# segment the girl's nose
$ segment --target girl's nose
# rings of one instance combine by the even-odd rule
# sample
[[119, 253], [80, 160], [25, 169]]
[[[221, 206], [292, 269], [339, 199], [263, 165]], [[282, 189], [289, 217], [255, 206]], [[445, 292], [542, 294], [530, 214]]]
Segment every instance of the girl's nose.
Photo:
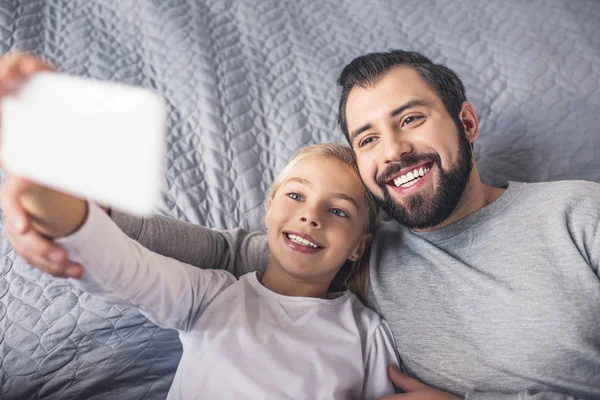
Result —
[[316, 220], [316, 218], [308, 218], [304, 216], [303, 216], [300, 218], [302, 222], [309, 222], [311, 226], [316, 227], [320, 226], [319, 225], [319, 224]]

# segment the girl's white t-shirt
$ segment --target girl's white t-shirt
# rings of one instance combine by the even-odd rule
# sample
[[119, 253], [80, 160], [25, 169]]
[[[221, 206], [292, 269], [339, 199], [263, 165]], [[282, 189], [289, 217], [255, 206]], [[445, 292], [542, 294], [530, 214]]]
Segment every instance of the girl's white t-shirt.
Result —
[[388, 377], [387, 368], [390, 364], [398, 365], [395, 343], [386, 322], [377, 314], [363, 305], [353, 293], [345, 292], [332, 299], [282, 296], [264, 287], [253, 272], [238, 279], [224, 270], [204, 270], [152, 252], [126, 236], [103, 211], [93, 204], [89, 204], [89, 212], [85, 224], [73, 235], [55, 240], [69, 252], [70, 259], [84, 266], [84, 276], [79, 280], [71, 279], [74, 285], [87, 292], [103, 296], [111, 303], [135, 306], [157, 325], [178, 330], [183, 347], [183, 353], [167, 399], [345, 399], [373, 399], [394, 393], [394, 388]]

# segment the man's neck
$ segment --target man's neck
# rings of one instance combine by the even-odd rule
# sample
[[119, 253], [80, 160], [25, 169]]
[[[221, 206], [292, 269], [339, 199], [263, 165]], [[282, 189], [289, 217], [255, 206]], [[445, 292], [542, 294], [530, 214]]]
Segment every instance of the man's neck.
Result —
[[470, 178], [458, 204], [454, 211], [441, 223], [433, 227], [414, 231], [423, 232], [436, 230], [452, 224], [474, 213], [497, 200], [503, 193], [506, 189], [493, 187], [482, 182], [477, 169], [474, 165]]

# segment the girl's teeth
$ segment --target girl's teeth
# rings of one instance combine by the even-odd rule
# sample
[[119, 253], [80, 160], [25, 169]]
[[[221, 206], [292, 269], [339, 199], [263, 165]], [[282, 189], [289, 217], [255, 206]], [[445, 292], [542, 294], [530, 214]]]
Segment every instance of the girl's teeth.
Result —
[[315, 244], [296, 235], [291, 234], [287, 234], [288, 239], [297, 244], [299, 244], [303, 246], [312, 248], [316, 248], [319, 247]]

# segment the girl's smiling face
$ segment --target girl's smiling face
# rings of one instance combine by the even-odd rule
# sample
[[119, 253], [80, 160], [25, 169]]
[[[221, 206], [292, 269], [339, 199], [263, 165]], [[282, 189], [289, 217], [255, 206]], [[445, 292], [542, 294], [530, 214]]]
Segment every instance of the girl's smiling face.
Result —
[[362, 254], [372, 234], [365, 233], [366, 215], [363, 187], [357, 173], [345, 163], [332, 157], [312, 155], [298, 161], [289, 171], [273, 196], [267, 202], [266, 222], [268, 243], [271, 255], [267, 271], [273, 272], [299, 283], [305, 283], [326, 290], [340, 268], [347, 259], [358, 259]]

